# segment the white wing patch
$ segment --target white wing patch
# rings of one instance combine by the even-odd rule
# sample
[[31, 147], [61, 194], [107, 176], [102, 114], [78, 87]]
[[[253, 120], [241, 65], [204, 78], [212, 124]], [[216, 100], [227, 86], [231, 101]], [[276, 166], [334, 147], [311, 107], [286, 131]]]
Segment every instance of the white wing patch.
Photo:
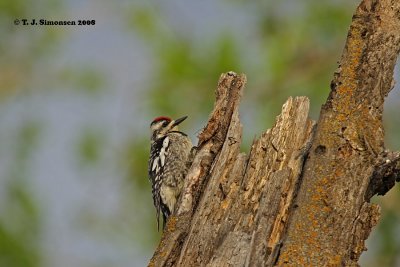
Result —
[[168, 154], [167, 150], [170, 142], [168, 137], [166, 137], [163, 141], [162, 146], [158, 155], [154, 159], [151, 166], [151, 171], [158, 173], [163, 166], [164, 168], [166, 157]]
[[158, 159], [156, 158], [157, 159], [153, 160], [152, 169], [150, 170], [154, 171], [156, 168], [158, 164], [157, 163]]
[[166, 137], [163, 141], [162, 147], [160, 151], [160, 162], [162, 167], [164, 166], [165, 162], [165, 158], [167, 154], [166, 149], [168, 148], [169, 142], [169, 137]]

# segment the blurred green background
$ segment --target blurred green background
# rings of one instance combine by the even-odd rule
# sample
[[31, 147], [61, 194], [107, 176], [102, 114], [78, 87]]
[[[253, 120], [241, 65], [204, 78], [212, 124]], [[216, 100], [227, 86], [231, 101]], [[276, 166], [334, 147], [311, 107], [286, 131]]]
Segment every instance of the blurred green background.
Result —
[[[0, 0], [0, 198], [0, 267], [17, 267], [56, 266], [60, 267], [143, 266], [148, 262], [159, 239], [147, 174], [149, 122], [157, 115], [190, 116], [182, 126], [195, 143], [197, 134], [205, 123], [213, 105], [215, 87], [220, 74], [231, 70], [248, 75], [248, 83], [241, 108], [241, 118], [244, 125], [243, 151], [247, 151], [253, 138], [272, 125], [287, 97], [305, 95], [311, 99], [311, 117], [317, 120], [320, 107], [329, 93], [329, 84], [342, 51], [353, 11], [359, 2], [354, 0], [319, 1], [315, 0], [259, 1], [226, 1], [220, 0], [186, 1], [180, 0], [160, 1], [149, 0], [117, 1], [39, 0], [34, 2], [20, 0], [12, 1]], [[398, 186], [384, 197], [373, 198], [382, 206], [382, 221], [367, 241], [368, 251], [362, 255], [361, 266], [400, 266], [400, 191]], [[385, 108], [386, 146], [393, 150], [400, 150], [399, 115], [400, 94], [398, 86], [388, 97]], [[54, 20], [96, 20], [95, 26], [32, 26], [14, 25], [14, 19], [34, 19]], [[400, 74], [396, 68], [397, 81]]]

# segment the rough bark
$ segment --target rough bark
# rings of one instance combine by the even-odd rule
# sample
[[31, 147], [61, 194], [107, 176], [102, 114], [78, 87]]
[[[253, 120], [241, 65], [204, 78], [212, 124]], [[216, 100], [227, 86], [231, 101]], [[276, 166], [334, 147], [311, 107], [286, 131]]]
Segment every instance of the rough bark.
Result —
[[339, 67], [334, 75], [328, 100], [322, 108], [317, 124], [308, 118], [309, 102], [305, 97], [289, 98], [272, 128], [263, 133], [253, 143], [249, 154], [240, 153], [241, 131], [238, 109], [241, 96], [246, 80], [245, 76], [230, 72], [221, 76], [216, 92], [216, 103], [207, 125], [199, 136], [199, 143], [190, 169], [188, 173], [178, 209], [168, 222], [159, 246], [148, 266], [357, 266], [357, 262], [365, 247], [364, 243], [379, 218], [379, 207], [368, 202], [376, 194], [384, 195], [400, 178], [400, 153], [387, 151], [384, 146], [383, 137], [382, 115], [384, 99], [393, 87], [393, 71], [400, 48], [400, 2], [396, 0], [364, 0], [355, 12]]
[[[365, 248], [364, 243], [379, 217], [379, 206], [368, 203], [371, 196], [377, 193], [385, 193], [387, 187], [394, 186], [383, 181], [384, 177], [398, 177], [399, 154], [385, 151], [382, 118], [384, 99], [393, 87], [393, 71], [399, 51], [400, 43], [400, 2], [396, 0], [373, 1], [369, 0], [361, 3], [354, 14], [347, 41], [338, 69], [331, 84], [331, 91], [326, 104], [322, 107], [314, 140], [303, 173], [304, 178], [296, 202], [299, 207], [293, 213], [277, 265], [300, 263], [310, 266], [322, 266], [326, 264], [337, 266], [347, 266], [356, 265], [361, 253]], [[387, 164], [395, 168], [389, 167], [388, 175], [382, 175]]]

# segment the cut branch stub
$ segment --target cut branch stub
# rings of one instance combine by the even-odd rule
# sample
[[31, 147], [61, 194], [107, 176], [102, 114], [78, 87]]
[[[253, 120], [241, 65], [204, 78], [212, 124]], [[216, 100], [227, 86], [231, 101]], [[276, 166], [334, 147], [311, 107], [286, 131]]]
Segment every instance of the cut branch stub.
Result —
[[246, 80], [246, 75], [238, 75], [232, 71], [221, 75], [219, 80], [216, 92], [216, 99], [213, 110], [206, 126], [199, 135], [199, 140], [197, 148], [197, 152], [187, 176], [180, 205], [177, 214], [180, 215], [192, 211], [197, 203], [204, 184], [206, 183], [205, 179], [207, 176], [217, 154], [219, 153], [224, 142], [227, 137], [227, 132], [232, 122], [232, 117], [234, 112], [238, 113], [239, 106]]

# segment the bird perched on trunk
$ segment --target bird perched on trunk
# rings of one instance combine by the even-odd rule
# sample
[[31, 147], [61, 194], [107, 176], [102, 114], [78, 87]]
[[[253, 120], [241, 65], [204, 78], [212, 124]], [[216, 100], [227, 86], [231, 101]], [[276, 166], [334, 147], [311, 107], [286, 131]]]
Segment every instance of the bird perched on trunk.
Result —
[[187, 116], [174, 120], [168, 117], [161, 116], [154, 119], [150, 125], [151, 131], [151, 145], [150, 156], [148, 166], [149, 179], [152, 185], [152, 193], [157, 215], [157, 224], [159, 230], [159, 218], [161, 210], [163, 218], [163, 228], [168, 218], [174, 210], [177, 201], [181, 192], [186, 174], [188, 170], [187, 163], [192, 146], [192, 143], [186, 134], [178, 130], [178, 125], [185, 120]]

